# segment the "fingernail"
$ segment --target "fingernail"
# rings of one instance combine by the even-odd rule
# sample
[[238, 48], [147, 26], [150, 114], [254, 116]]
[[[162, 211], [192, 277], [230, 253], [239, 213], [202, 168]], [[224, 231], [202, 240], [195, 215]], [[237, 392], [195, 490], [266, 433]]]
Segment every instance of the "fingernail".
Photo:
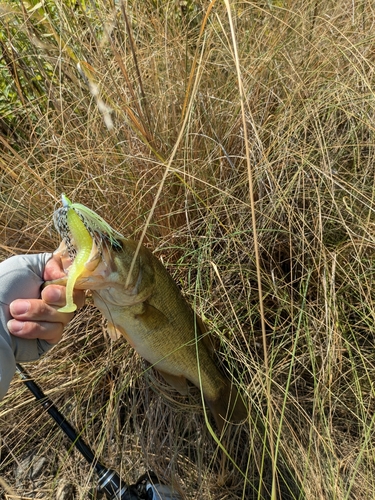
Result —
[[53, 286], [49, 286], [51, 287], [46, 288], [45, 299], [48, 303], [58, 303], [61, 299], [61, 289], [57, 287]]
[[17, 300], [13, 302], [12, 302], [10, 306], [10, 311], [12, 315], [13, 316], [20, 315], [24, 314], [28, 312], [30, 308], [30, 302], [27, 300]]
[[23, 330], [24, 324], [25, 323], [20, 321], [14, 320], [10, 320], [7, 324], [8, 330], [11, 332], [9, 333], [15, 334], [19, 333]]

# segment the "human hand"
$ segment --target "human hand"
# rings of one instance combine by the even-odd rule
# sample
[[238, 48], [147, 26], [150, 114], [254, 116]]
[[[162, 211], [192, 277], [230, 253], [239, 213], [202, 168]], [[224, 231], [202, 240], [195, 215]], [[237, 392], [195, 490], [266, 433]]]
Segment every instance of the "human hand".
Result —
[[[10, 319], [7, 324], [8, 330], [12, 335], [26, 339], [38, 339], [47, 341], [50, 345], [58, 343], [62, 336], [63, 330], [73, 317], [75, 313], [62, 313], [58, 312], [59, 308], [65, 305], [65, 287], [57, 285], [49, 285], [41, 291], [41, 298], [17, 299], [10, 303], [10, 313], [13, 319]], [[55, 255], [46, 263], [44, 270], [43, 279], [46, 281], [57, 279], [65, 276], [62, 266], [60, 258]], [[79, 309], [84, 303], [84, 291], [74, 290], [74, 301]]]

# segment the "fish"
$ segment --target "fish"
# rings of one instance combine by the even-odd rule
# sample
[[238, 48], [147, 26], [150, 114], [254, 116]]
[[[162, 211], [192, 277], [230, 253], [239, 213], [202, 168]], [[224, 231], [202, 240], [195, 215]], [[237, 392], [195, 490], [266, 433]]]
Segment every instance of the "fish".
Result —
[[66, 285], [66, 306], [59, 310], [68, 313], [74, 308], [73, 297], [73, 288], [92, 291], [93, 303], [107, 320], [110, 330], [119, 332], [142, 358], [148, 361], [164, 378], [166, 382], [184, 396], [188, 393], [188, 381], [201, 390], [205, 402], [211, 411], [220, 433], [228, 422], [241, 423], [249, 416], [242, 396], [235, 385], [215, 364], [212, 345], [207, 327], [185, 299], [172, 277], [162, 263], [149, 249], [135, 241], [125, 238], [96, 213], [84, 205], [72, 202], [62, 194], [62, 207], [55, 211], [53, 217], [54, 225], [62, 240], [55, 254], [61, 258], [66, 277], [48, 283]]

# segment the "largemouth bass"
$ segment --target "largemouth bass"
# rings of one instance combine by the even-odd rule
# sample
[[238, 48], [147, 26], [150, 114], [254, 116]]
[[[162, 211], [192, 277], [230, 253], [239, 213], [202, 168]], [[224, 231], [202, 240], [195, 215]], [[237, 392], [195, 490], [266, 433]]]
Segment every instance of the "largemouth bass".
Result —
[[113, 229], [97, 214], [81, 204], [72, 204], [63, 194], [63, 207], [54, 212], [54, 224], [62, 239], [62, 243], [56, 252], [61, 258], [67, 277], [51, 283], [66, 284], [67, 304], [61, 311], [69, 312], [75, 309], [72, 297], [73, 288], [92, 290], [94, 304], [108, 321], [111, 329], [120, 332], [134, 349], [160, 372], [166, 381], [182, 394], [187, 394], [187, 379], [202, 391], [204, 399], [212, 412], [220, 432], [226, 421], [239, 422], [247, 418], [248, 412], [236, 388], [215, 365], [204, 324], [186, 301], [170, 275], [160, 261], [145, 247], [125, 238]]

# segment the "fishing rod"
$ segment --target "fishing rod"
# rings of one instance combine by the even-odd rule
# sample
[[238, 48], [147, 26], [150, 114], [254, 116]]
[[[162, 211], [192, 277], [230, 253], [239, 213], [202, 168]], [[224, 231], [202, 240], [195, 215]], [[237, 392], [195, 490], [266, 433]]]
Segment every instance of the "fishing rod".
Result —
[[50, 415], [79, 451], [90, 465], [93, 465], [98, 476], [99, 491], [103, 492], [106, 496], [108, 500], [137, 500], [141, 499], [150, 500], [181, 500], [180, 495], [172, 490], [169, 486], [160, 484], [155, 474], [151, 472], [145, 474], [139, 479], [135, 485], [128, 486], [115, 471], [106, 467], [96, 458], [94, 453], [48, 397], [44, 394], [42, 390], [21, 365], [17, 362], [16, 370], [24, 383], [32, 393], [44, 409]]

